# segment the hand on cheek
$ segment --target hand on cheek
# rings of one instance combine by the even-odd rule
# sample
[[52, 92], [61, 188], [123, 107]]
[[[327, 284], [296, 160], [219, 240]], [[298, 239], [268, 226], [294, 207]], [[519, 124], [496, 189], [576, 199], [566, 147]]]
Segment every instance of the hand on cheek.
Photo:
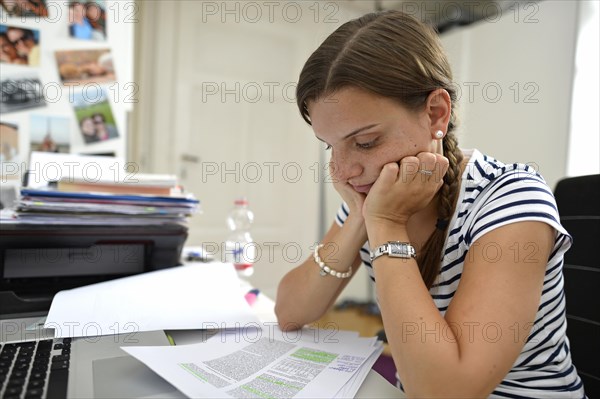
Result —
[[443, 184], [443, 179], [448, 167], [448, 159], [438, 154], [422, 152], [415, 156], [404, 157], [399, 163], [389, 163], [383, 166], [379, 177], [371, 189], [365, 201], [363, 208], [363, 215], [367, 224], [381, 222], [386, 223], [405, 224], [412, 215], [426, 207], [430, 202]]
[[349, 207], [349, 213], [354, 217], [363, 218], [362, 210], [366, 195], [358, 192], [348, 183], [338, 178], [335, 172], [335, 165], [330, 162], [329, 167], [330, 174], [334, 187], [343, 200]]

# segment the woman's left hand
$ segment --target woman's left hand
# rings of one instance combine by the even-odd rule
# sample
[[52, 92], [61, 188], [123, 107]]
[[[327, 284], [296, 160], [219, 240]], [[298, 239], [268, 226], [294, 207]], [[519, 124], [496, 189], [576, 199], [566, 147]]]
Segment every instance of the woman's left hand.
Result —
[[394, 225], [405, 224], [412, 215], [426, 207], [434, 197], [443, 184], [443, 178], [449, 166], [448, 159], [437, 153], [421, 152], [415, 156], [404, 157], [399, 163], [391, 163], [384, 165], [378, 178], [369, 192], [363, 206], [363, 214], [367, 228], [371, 225], [380, 224], [390, 224]]

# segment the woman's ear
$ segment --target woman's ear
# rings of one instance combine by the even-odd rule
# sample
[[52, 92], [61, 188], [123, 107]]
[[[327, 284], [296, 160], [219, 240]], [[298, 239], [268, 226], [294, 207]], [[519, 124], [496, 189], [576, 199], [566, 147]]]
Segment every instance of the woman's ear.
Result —
[[426, 101], [426, 111], [429, 118], [430, 126], [430, 131], [433, 139], [442, 139], [443, 137], [438, 137], [440, 130], [444, 135], [446, 134], [452, 111], [452, 102], [449, 93], [444, 89], [440, 88], [431, 92]]

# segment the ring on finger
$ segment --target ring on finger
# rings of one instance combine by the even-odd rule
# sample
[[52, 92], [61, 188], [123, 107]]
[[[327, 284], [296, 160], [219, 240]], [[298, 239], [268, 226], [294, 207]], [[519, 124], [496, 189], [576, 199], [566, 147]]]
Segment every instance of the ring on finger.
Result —
[[422, 169], [420, 170], [419, 171], [419, 172], [425, 175], [428, 175], [429, 176], [433, 174], [433, 171]]

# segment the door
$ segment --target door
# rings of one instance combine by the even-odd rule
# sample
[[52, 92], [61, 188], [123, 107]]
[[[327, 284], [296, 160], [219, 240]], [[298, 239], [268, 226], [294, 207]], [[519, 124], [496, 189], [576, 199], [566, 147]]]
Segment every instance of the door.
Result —
[[[202, 213], [191, 218], [188, 245], [204, 245], [211, 251], [221, 248], [227, 234], [225, 218], [236, 197], [247, 197], [256, 216], [251, 234], [257, 243], [259, 256], [251, 283], [273, 293], [279, 280], [287, 271], [310, 255], [312, 247], [320, 235], [320, 215], [322, 211], [324, 192], [322, 147], [300, 116], [295, 101], [295, 83], [304, 61], [321, 41], [342, 22], [359, 13], [342, 9], [336, 2], [239, 2], [166, 1], [162, 2], [142, 2], [137, 71], [140, 99], [136, 131], [149, 133], [147, 137], [137, 135], [132, 142], [143, 170], [177, 174], [186, 191], [193, 193], [202, 203]], [[329, 226], [331, 219], [322, 224]]]

